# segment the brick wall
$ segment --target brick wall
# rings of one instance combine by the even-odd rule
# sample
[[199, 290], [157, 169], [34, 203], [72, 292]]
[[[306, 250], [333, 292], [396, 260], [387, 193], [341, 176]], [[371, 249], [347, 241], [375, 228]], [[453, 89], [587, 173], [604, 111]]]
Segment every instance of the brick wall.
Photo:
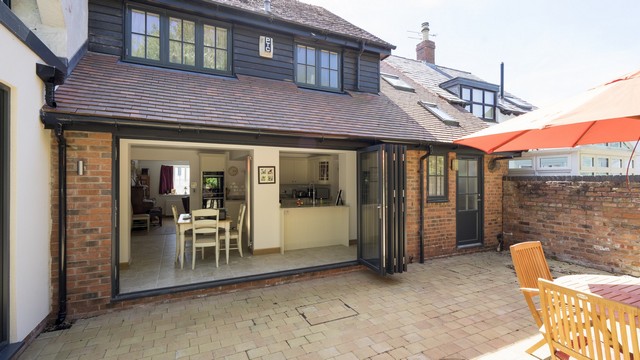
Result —
[[[502, 232], [502, 178], [506, 172], [505, 164], [498, 169], [488, 170], [489, 160], [493, 157], [485, 156], [484, 163], [485, 186], [484, 205], [484, 246], [478, 248], [458, 249], [456, 245], [456, 172], [447, 165], [448, 177], [448, 201], [440, 203], [425, 203], [424, 218], [424, 253], [425, 259], [497, 248], [497, 235]], [[419, 158], [426, 153], [422, 151], [407, 151], [407, 254], [415, 262], [419, 260], [420, 197]], [[449, 152], [448, 157], [448, 162], [456, 158], [456, 152]]]
[[505, 237], [508, 243], [538, 240], [542, 242], [547, 256], [604, 270], [640, 276], [640, 176], [630, 177], [629, 188], [623, 175], [610, 177], [506, 177], [504, 183], [504, 231], [514, 235]]

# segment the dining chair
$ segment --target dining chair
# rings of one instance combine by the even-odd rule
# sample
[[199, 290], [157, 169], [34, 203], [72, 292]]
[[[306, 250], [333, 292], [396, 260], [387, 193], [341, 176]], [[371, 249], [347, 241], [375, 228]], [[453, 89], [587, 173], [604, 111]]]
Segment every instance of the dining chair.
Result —
[[175, 249], [175, 261], [179, 261], [180, 251], [180, 231], [178, 223], [179, 216], [175, 205], [171, 205], [175, 228], [175, 236], [176, 240]]
[[[242, 238], [243, 224], [246, 208], [246, 204], [242, 203], [239, 210], [238, 220], [235, 228], [230, 230], [229, 234], [226, 234], [227, 236], [228, 245], [230, 250], [238, 250], [241, 257], [243, 257], [242, 246]], [[230, 241], [235, 240], [233, 243]]]
[[[514, 244], [510, 246], [512, 260], [522, 293], [533, 318], [538, 328], [542, 326], [541, 310], [537, 308], [535, 299], [539, 294], [538, 283], [538, 279], [553, 280], [548, 264], [545, 257], [541, 243], [538, 241], [531, 241]], [[532, 355], [534, 352], [545, 344], [545, 339], [543, 338], [527, 349], [526, 352]]]
[[589, 359], [624, 360], [632, 360], [640, 355], [640, 308], [627, 304], [622, 303], [590, 293], [581, 292], [541, 278], [539, 285], [541, 308], [541, 315], [544, 325], [541, 330], [548, 345], [551, 353], [551, 358], [564, 360], [573, 359], [585, 360]]
[[218, 227], [219, 209], [200, 209], [192, 211], [192, 270], [195, 269], [196, 252], [198, 248], [202, 250], [202, 259], [204, 259], [204, 249], [208, 247], [216, 247], [216, 267], [219, 267], [219, 236]]

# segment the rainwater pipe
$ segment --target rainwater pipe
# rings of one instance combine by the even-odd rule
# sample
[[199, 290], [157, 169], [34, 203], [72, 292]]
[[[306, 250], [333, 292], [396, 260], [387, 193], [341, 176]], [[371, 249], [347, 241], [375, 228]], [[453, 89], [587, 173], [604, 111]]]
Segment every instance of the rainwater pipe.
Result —
[[425, 185], [425, 179], [424, 175], [425, 171], [425, 167], [424, 165], [425, 161], [433, 151], [431, 145], [428, 145], [426, 152], [423, 156], [420, 157], [419, 162], [420, 191], [419, 201], [420, 201], [420, 222], [419, 229], [419, 263], [423, 264], [425, 256], [424, 245], [424, 217], [425, 211], [424, 207], [425, 201], [425, 193], [424, 189]]
[[356, 69], [357, 73], [356, 80], [356, 88], [359, 92], [361, 89], [361, 80], [360, 82], [361, 74], [361, 57], [364, 52], [365, 46], [365, 40], [361, 40], [360, 45], [360, 50], [358, 54], [357, 61], [357, 65]]
[[66, 158], [66, 149], [67, 145], [62, 124], [58, 123], [56, 126], [55, 131], [58, 143], [58, 237], [59, 246], [58, 251], [58, 314], [55, 324], [56, 328], [63, 329], [67, 313], [67, 288], [66, 284], [67, 280], [66, 256], [67, 244], [67, 208], [66, 204], [67, 198], [67, 188], [66, 167], [67, 163]]

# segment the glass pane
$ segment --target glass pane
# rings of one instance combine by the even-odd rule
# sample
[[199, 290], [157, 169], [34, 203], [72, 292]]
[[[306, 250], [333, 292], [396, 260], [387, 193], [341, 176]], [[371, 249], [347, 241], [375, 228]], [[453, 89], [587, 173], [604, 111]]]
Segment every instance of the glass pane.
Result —
[[321, 74], [320, 85], [326, 87], [330, 86], [329, 85], [329, 70], [325, 69], [321, 69]]
[[146, 53], [145, 48], [145, 36], [143, 35], [132, 34], [131, 43], [131, 55], [134, 57], [145, 58]]
[[315, 67], [309, 66], [308, 65], [306, 70], [307, 76], [307, 83], [310, 84], [316, 84], [315, 71]]
[[360, 189], [359, 193], [360, 199], [360, 221], [361, 237], [360, 241], [362, 258], [375, 265], [376, 264], [380, 265], [380, 242], [381, 236], [380, 232], [379, 205], [380, 203], [378, 183], [378, 152], [367, 152], [359, 154], [359, 161], [361, 172], [359, 181]]
[[134, 10], [132, 10], [131, 17], [131, 31], [135, 33], [144, 34], [145, 32], [145, 13], [140, 11]]
[[298, 45], [297, 48], [297, 62], [300, 64], [305, 64], [306, 62], [306, 50], [304, 46]]
[[195, 66], [195, 45], [191, 44], [184, 44], [183, 47], [184, 55], [183, 53], [184, 64], [188, 65]]
[[147, 13], [147, 34], [153, 36], [160, 37], [159, 32], [160, 24], [159, 15], [150, 13]]
[[614, 168], [621, 168], [622, 166], [622, 160], [620, 159], [611, 159], [611, 167]]
[[336, 71], [331, 71], [330, 74], [330, 85], [328, 85], [332, 88], [337, 88], [339, 87], [338, 82], [338, 72]]
[[147, 37], [147, 57], [148, 59], [159, 60], [160, 47], [159, 44], [159, 38], [149, 37]]
[[609, 159], [607, 158], [598, 158], [598, 166], [601, 167], [609, 167]]
[[301, 64], [298, 64], [296, 70], [296, 81], [302, 83], [306, 83], [306, 66]]
[[211, 26], [207, 25], [204, 25], [204, 45], [210, 47], [214, 47], [215, 45], [215, 28]]
[[170, 18], [170, 22], [169, 26], [170, 32], [169, 31], [170, 38], [171, 40], [175, 40], [182, 41], [182, 21], [179, 19], [174, 18]]
[[188, 21], [184, 21], [183, 24], [183, 41], [186, 42], [191, 43], [195, 43], [195, 26], [194, 22]]
[[435, 156], [430, 156], [432, 157], [429, 157], [428, 169], [428, 173], [432, 175], [433, 174], [437, 174], [437, 160]]
[[316, 61], [315, 60], [315, 49], [310, 47], [307, 47], [306, 50], [306, 60], [308, 65], [315, 65]]
[[466, 195], [458, 195], [457, 200], [457, 206], [458, 210], [466, 210], [467, 208], [467, 204]]
[[469, 88], [462, 88], [462, 99], [465, 100], [471, 100], [471, 93]]
[[475, 194], [469, 194], [471, 195], [467, 195], [467, 210], [477, 210], [477, 203], [478, 205], [477, 199], [477, 195]]
[[173, 63], [178, 63], [178, 64], [182, 63], [182, 43], [180, 42], [174, 41], [170, 41], [169, 52], [169, 61]]
[[541, 158], [540, 161], [540, 167], [546, 168], [553, 167], [568, 167], [568, 158], [566, 157], [550, 157], [548, 158]]
[[494, 108], [491, 106], [485, 106], [484, 109], [484, 118], [489, 119], [494, 119]]
[[444, 175], [444, 156], [438, 156], [436, 157], [437, 161], [437, 174], [440, 175]]
[[211, 69], [215, 68], [215, 50], [211, 48], [205, 47], [204, 50], [204, 58], [203, 65], [205, 68], [209, 68]]
[[334, 70], [338, 70], [338, 54], [333, 52], [331, 52], [330, 55], [330, 68]]
[[459, 176], [468, 176], [468, 161], [464, 160], [458, 160], [458, 172]]
[[469, 160], [470, 161], [465, 161], [468, 163], [469, 169], [468, 175], [471, 176], [478, 176], [478, 163], [477, 161]]
[[227, 35], [227, 30], [223, 28], [216, 28], [216, 46], [217, 48], [227, 50], [228, 48], [227, 43], [228, 33]]
[[485, 91], [484, 94], [484, 100], [485, 104], [494, 105], [494, 103], [495, 93], [489, 91]]
[[428, 180], [428, 194], [431, 196], [437, 196], [437, 182], [435, 177], [429, 177]]
[[477, 178], [473, 177], [475, 178], [468, 178], [467, 184], [468, 186], [468, 193], [472, 193], [477, 194], [478, 192], [478, 182]]
[[594, 165], [594, 157], [586, 156], [582, 156], [582, 167], [593, 167]]
[[472, 113], [477, 117], [482, 118], [484, 114], [483, 113], [483, 107], [482, 105], [474, 104], [472, 107]]
[[466, 105], [465, 107], [465, 111], [466, 110], [470, 112], [471, 112], [471, 105]]
[[326, 68], [330, 67], [329, 66], [329, 52], [324, 50], [322, 50], [320, 56], [321, 61], [320, 66]]
[[216, 69], [219, 70], [226, 71], [227, 69], [227, 51], [225, 50], [216, 50]]
[[478, 103], [482, 103], [483, 101], [483, 91], [478, 89], [473, 89], [472, 97], [472, 101]]
[[458, 178], [458, 193], [460, 194], [464, 194], [468, 193], [467, 178]]

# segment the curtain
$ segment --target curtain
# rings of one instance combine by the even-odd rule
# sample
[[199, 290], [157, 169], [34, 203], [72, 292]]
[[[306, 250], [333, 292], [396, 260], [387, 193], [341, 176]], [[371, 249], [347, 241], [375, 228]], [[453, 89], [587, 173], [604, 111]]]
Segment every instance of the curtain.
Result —
[[169, 166], [161, 165], [160, 175], [159, 194], [170, 194], [173, 187], [173, 166]]

